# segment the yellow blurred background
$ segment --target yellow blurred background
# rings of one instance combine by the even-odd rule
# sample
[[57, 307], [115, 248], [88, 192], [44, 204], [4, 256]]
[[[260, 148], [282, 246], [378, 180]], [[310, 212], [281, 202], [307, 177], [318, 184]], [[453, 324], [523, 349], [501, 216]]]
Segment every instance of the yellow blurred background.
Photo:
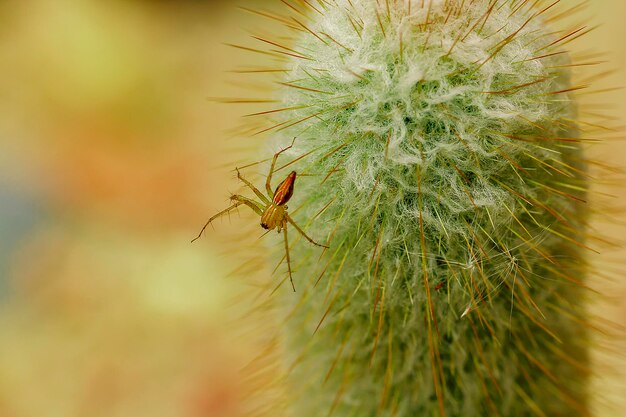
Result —
[[[225, 46], [224, 42], [241, 43], [262, 21], [237, 9], [232, 1], [4, 0], [0, 4], [0, 417], [167, 417], [232, 417], [253, 415], [249, 395], [257, 387], [240, 371], [271, 342], [272, 336], [249, 330], [261, 316], [246, 315], [236, 307], [247, 284], [232, 278], [234, 272], [266, 280], [272, 270], [250, 260], [254, 237], [227, 244], [235, 228], [247, 227], [246, 215], [226, 221], [193, 246], [189, 242], [209, 215], [227, 203], [229, 187], [235, 187], [232, 170], [236, 162], [253, 162], [254, 141], [237, 138], [229, 132], [238, 124], [241, 111], [206, 99], [229, 95], [228, 70], [253, 63], [254, 57]], [[609, 51], [607, 66], [618, 69], [598, 82], [599, 88], [626, 84], [626, 3], [622, 0], [591, 0], [589, 11], [591, 24], [603, 24], [580, 42], [576, 48]], [[613, 370], [595, 387], [599, 397], [617, 405], [610, 411], [600, 406], [599, 416], [626, 416], [626, 385], [616, 369], [626, 372], [622, 356], [599, 350], [601, 369]], [[612, 294], [597, 310], [615, 322], [626, 324], [625, 280], [619, 278], [603, 287]], [[596, 148], [597, 157], [624, 167], [626, 144], [622, 140]], [[603, 100], [615, 104], [609, 111], [621, 117], [626, 109], [626, 95], [622, 90], [605, 93]], [[618, 240], [624, 233], [606, 221], [595, 226]], [[608, 263], [626, 256], [625, 251], [604, 254]], [[621, 202], [626, 201], [626, 186], [612, 191]], [[269, 0], [240, 0], [239, 5], [266, 4]], [[622, 340], [613, 350], [626, 349]]]

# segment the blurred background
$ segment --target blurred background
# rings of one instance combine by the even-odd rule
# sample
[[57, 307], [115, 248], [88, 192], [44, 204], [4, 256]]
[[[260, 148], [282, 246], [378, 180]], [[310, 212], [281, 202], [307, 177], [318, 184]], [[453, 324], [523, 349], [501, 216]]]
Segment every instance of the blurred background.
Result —
[[[232, 169], [236, 163], [254, 162], [254, 141], [237, 138], [231, 131], [239, 124], [240, 110], [208, 99], [233, 94], [226, 71], [254, 63], [255, 56], [227, 47], [224, 43], [241, 43], [264, 22], [235, 7], [279, 3], [266, 0], [218, 1], [184, 0], [1, 0], [0, 5], [0, 417], [128, 417], [224, 417], [251, 416], [271, 400], [265, 393], [250, 404], [250, 394], [258, 391], [260, 382], [244, 376], [264, 374], [266, 392], [271, 380], [271, 366], [246, 371], [250, 360], [277, 347], [265, 330], [272, 327], [266, 316], [246, 314], [237, 307], [247, 296], [254, 298], [255, 279], [266, 280], [272, 270], [257, 259], [253, 238], [232, 238], [234, 229], [248, 226], [250, 217], [226, 219], [195, 245], [189, 243], [209, 215], [227, 204], [229, 192], [236, 186]], [[600, 89], [626, 84], [626, 26], [623, 22], [626, 6], [624, 0], [591, 0], [589, 25], [603, 24], [575, 46], [592, 52], [608, 50], [607, 67], [617, 68], [596, 83]], [[596, 384], [597, 397], [615, 404], [611, 411], [599, 404], [600, 416], [623, 416], [619, 410], [626, 410], [625, 364], [618, 352], [626, 350], [624, 341], [597, 351], [599, 373], [607, 377]], [[618, 268], [626, 250], [606, 251], [595, 267], [607, 269], [613, 279], [600, 285], [609, 294], [594, 310], [614, 322], [626, 324], [626, 284]], [[616, 140], [593, 150], [601, 160], [625, 167], [626, 143]], [[605, 110], [621, 117], [626, 109], [626, 92], [618, 90], [605, 93], [601, 100], [613, 104]], [[614, 223], [598, 223], [593, 227], [617, 240], [624, 238]], [[620, 184], [611, 191], [619, 202], [626, 201], [626, 187]], [[280, 395], [280, 382], [276, 382], [275, 395]], [[248, 277], [244, 283], [233, 275]]]

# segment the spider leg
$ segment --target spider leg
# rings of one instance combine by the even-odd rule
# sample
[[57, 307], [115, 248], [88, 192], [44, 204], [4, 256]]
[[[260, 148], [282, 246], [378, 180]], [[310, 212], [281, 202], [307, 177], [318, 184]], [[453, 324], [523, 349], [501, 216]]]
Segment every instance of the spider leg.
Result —
[[315, 241], [304, 232], [295, 222], [288, 214], [285, 214], [287, 221], [294, 226], [299, 233], [306, 239], [311, 243], [315, 245], [320, 247], [329, 248], [329, 246], [324, 245], [320, 244]]
[[274, 193], [271, 187], [271, 182], [275, 167], [277, 160], [280, 155], [281, 154], [292, 147], [295, 142], [295, 136], [292, 142], [292, 144], [287, 147], [282, 149], [279, 151], [274, 155], [266, 181], [266, 188], [267, 192], [271, 199], [272, 197], [273, 199]]
[[234, 209], [242, 205], [246, 205], [249, 207], [259, 215], [263, 215], [263, 210], [252, 200], [242, 196], [238, 195], [232, 195], [230, 200], [234, 202], [232, 205], [216, 214], [209, 219], [202, 228], [197, 237], [192, 240], [192, 243], [199, 239], [202, 235], [207, 227], [216, 219], [228, 213]]
[[287, 228], [285, 223], [283, 229], [286, 260], [288, 269], [289, 278], [292, 285], [293, 291], [296, 292], [295, 286], [293, 281], [292, 274], [290, 258], [289, 252], [288, 237]]
[[200, 231], [197, 237], [196, 237], [190, 242], [192, 243], [199, 239], [202, 235], [207, 227], [216, 219], [236, 208], [241, 205], [245, 203], [238, 201], [233, 204], [224, 210], [221, 211], [210, 218], [205, 224]]
[[232, 195], [231, 197], [231, 201], [236, 201], [241, 204], [244, 204], [249, 207], [256, 213], [260, 216], [262, 216], [264, 211], [258, 204], [258, 203], [253, 200], [243, 196], [239, 195]]
[[242, 176], [238, 168], [236, 168], [237, 176], [240, 181], [241, 181], [253, 191], [261, 200], [264, 204], [269, 204], [270, 202], [266, 196], [249, 181]]

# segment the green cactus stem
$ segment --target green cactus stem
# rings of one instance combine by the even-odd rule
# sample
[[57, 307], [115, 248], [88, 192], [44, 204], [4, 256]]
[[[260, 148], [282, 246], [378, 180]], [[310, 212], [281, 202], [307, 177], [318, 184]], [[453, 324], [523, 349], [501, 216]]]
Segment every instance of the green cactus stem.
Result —
[[559, 17], [569, 11], [556, 1], [498, 0], [289, 0], [283, 13], [256, 11], [285, 25], [289, 33], [270, 39], [256, 37], [256, 48], [278, 61], [277, 74], [279, 104], [262, 113], [268, 124], [257, 132], [272, 137], [274, 146], [286, 146], [296, 137], [294, 147], [280, 157], [299, 173], [291, 206], [292, 216], [313, 236], [331, 247], [323, 251], [293, 234], [290, 252], [295, 269], [296, 294], [285, 284], [283, 299], [288, 303], [286, 329], [292, 370], [288, 384], [293, 416], [385, 417], [590, 416], [587, 389], [589, 375], [585, 275], [588, 173], [582, 149], [589, 136], [579, 127], [575, 92], [585, 86], [571, 84], [571, 64], [566, 46], [584, 31], [553, 29]]

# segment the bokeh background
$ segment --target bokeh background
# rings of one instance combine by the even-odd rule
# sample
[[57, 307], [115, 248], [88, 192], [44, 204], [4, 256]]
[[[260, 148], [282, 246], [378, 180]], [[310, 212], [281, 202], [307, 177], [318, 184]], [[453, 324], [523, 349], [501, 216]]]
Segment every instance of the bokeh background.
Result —
[[[250, 375], [264, 374], [266, 390], [280, 397], [283, 388], [278, 377], [271, 388], [271, 366], [249, 369], [249, 362], [276, 346], [264, 331], [271, 327], [271, 319], [239, 309], [257, 282], [268, 279], [272, 268], [259, 262], [256, 239], [232, 232], [247, 227], [252, 217], [242, 214], [225, 221], [193, 246], [189, 242], [209, 215], [227, 203], [229, 190], [237, 186], [231, 169], [238, 163], [254, 162], [254, 148], [263, 144], [234, 134], [243, 109], [215, 102], [209, 98], [227, 96], [241, 86], [254, 95], [254, 81], [234, 86], [227, 70], [252, 64], [256, 58], [223, 44], [244, 42], [250, 32], [262, 30], [263, 21], [237, 9], [236, 5], [271, 7], [272, 0], [211, 1], [191, 0], [4, 0], [0, 2], [0, 417], [166, 417], [248, 417], [277, 399], [270, 394], [257, 395], [252, 405], [249, 398], [261, 387]], [[575, 46], [590, 53], [606, 51], [607, 68], [616, 69], [596, 82], [599, 89], [626, 85], [626, 3], [622, 0], [590, 0], [587, 26], [601, 25]], [[626, 351], [626, 342], [619, 340], [611, 344], [598, 343], [596, 369], [605, 377], [596, 383], [599, 416], [626, 416], [626, 366], [620, 351]], [[593, 267], [605, 268], [610, 279], [596, 285], [609, 294], [599, 299], [594, 311], [618, 324], [626, 325], [626, 279], [622, 279], [620, 264], [626, 251], [607, 249]], [[626, 141], [616, 140], [594, 148], [597, 159], [626, 167]], [[622, 89], [604, 92], [602, 110], [619, 118], [626, 114], [626, 94]], [[618, 224], [625, 220], [618, 215], [593, 227], [617, 241], [625, 237]], [[610, 191], [617, 203], [626, 202], [626, 185], [617, 183]]]

